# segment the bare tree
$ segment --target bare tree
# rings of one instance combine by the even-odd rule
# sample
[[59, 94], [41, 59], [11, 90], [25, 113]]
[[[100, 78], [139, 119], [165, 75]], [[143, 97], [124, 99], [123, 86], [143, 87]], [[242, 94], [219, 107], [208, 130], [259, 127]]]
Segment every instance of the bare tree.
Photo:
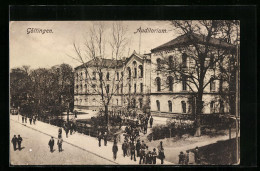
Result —
[[[192, 93], [190, 93], [193, 97], [194, 101], [192, 102], [196, 104], [194, 115], [195, 114], [196, 131], [195, 136], [200, 136], [201, 132], [200, 115], [205, 104], [203, 104], [203, 96], [205, 88], [216, 80], [221, 80], [220, 67], [224, 65], [228, 57], [235, 54], [236, 47], [225, 41], [225, 37], [232, 38], [231, 30], [226, 31], [224, 35], [223, 29], [226, 25], [225, 21], [211, 20], [201, 20], [197, 21], [193, 20], [175, 20], [171, 22], [173, 27], [178, 33], [183, 36], [180, 36], [176, 47], [182, 56], [175, 56], [170, 60], [164, 53], [160, 53], [163, 60], [161, 62], [160, 69], [162, 73], [174, 75], [174, 82], [183, 84], [183, 86], [187, 86]], [[165, 49], [157, 49], [160, 50], [167, 50]]]
[[[107, 129], [109, 124], [108, 107], [111, 101], [112, 97], [116, 94], [118, 86], [120, 87], [121, 83], [123, 80], [123, 75], [119, 74], [119, 79], [117, 73], [124, 72], [125, 69], [121, 58], [128, 42], [127, 36], [126, 35], [127, 27], [123, 26], [121, 22], [117, 22], [113, 23], [109, 30], [105, 30], [104, 23], [100, 22], [96, 25], [93, 25], [89, 31], [85, 40], [85, 42], [82, 48], [73, 43], [73, 47], [76, 54], [76, 56], [69, 56], [82, 64], [81, 66], [84, 70], [86, 77], [86, 84], [90, 87], [92, 87], [95, 93], [100, 96], [101, 100], [99, 103], [105, 108], [105, 115], [107, 123]], [[105, 72], [110, 74], [104, 76]], [[106, 48], [108, 44], [111, 48]], [[99, 75], [97, 80], [95, 75]], [[94, 88], [97, 83], [98, 87]], [[111, 51], [111, 54], [106, 52]], [[93, 76], [94, 74], [94, 80]]]

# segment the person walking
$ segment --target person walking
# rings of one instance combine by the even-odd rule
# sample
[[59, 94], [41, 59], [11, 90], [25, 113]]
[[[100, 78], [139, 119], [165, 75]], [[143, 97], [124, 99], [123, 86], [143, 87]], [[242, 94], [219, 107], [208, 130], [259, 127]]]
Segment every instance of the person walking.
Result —
[[72, 135], [73, 129], [73, 124], [71, 122], [70, 127], [70, 135]]
[[185, 156], [183, 152], [181, 151], [179, 155], [179, 164], [182, 165], [184, 164]]
[[125, 157], [127, 154], [127, 142], [125, 140], [123, 144], [122, 143], [123, 156]]
[[18, 145], [18, 149], [21, 150], [21, 143], [23, 139], [19, 136], [21, 135], [18, 135], [17, 140]]
[[102, 136], [101, 132], [99, 132], [98, 139], [99, 143], [99, 147], [101, 147], [101, 142]]
[[108, 136], [106, 131], [104, 134], [104, 146], [107, 146], [107, 140]]
[[53, 152], [54, 140], [52, 136], [51, 139], [50, 139], [48, 144], [50, 148], [50, 152]]
[[62, 145], [63, 141], [62, 137], [59, 137], [58, 141], [57, 142], [58, 148], [60, 153], [61, 151], [62, 153]]
[[17, 138], [15, 134], [11, 141], [12, 142], [14, 151], [16, 151], [17, 139]]
[[116, 142], [114, 142], [112, 149], [113, 154], [113, 158], [115, 161], [117, 157], [118, 147]]
[[153, 122], [153, 117], [151, 115], [150, 120], [150, 128], [152, 128]]
[[25, 116], [25, 123], [27, 123], [27, 116]]
[[69, 128], [66, 126], [65, 128], [66, 138], [68, 138]]
[[152, 164], [156, 164], [156, 160], [157, 156], [156, 149], [154, 147], [152, 154]]
[[196, 147], [194, 152], [194, 156], [195, 162], [196, 164], [200, 164], [200, 158], [199, 153], [199, 149], [200, 148]]
[[32, 117], [29, 118], [30, 124], [31, 126], [32, 124]]
[[143, 149], [141, 145], [140, 155], [140, 159], [139, 164], [142, 164], [143, 163], [144, 165], [145, 161], [145, 146]]
[[164, 153], [163, 142], [161, 141], [159, 146], [158, 147], [158, 151], [159, 155], [158, 156], [161, 161], [161, 165], [162, 163], [163, 165], [165, 156]]
[[140, 156], [140, 152], [141, 146], [140, 139], [138, 139], [136, 144], [136, 148], [137, 156], [138, 158]]
[[136, 161], [135, 150], [135, 145], [133, 140], [130, 145], [131, 155], [131, 161], [133, 157], [135, 162]]
[[185, 160], [185, 165], [188, 165], [189, 163], [189, 150], [186, 151]]
[[22, 116], [22, 123], [24, 123], [24, 116]]
[[58, 132], [58, 137], [62, 137], [62, 127], [59, 127]]

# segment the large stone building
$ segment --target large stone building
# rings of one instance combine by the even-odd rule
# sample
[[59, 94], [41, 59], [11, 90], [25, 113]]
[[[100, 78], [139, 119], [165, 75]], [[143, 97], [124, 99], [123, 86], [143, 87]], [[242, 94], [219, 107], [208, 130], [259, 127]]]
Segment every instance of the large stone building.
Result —
[[[192, 90], [196, 89], [193, 84], [188, 84], [188, 80], [184, 78], [180, 80], [176, 80], [172, 72], [167, 72], [173, 68], [171, 67], [176, 67], [176, 63], [180, 63], [187, 72], [194, 71], [195, 65], [193, 58], [187, 50], [193, 46], [189, 39], [184, 35], [182, 35], [173, 40], [151, 50], [150, 54], [140, 55], [134, 52], [130, 57], [118, 61], [106, 59], [106, 62], [102, 66], [102, 70], [106, 75], [110, 74], [118, 80], [123, 79], [113, 84], [116, 91], [111, 100], [110, 107], [127, 108], [127, 107], [139, 109], [149, 108], [152, 114], [156, 116], [170, 117], [176, 114], [190, 114], [194, 113], [194, 94]], [[75, 109], [96, 109], [101, 107], [99, 103], [101, 96], [91, 89], [98, 87], [96, 86], [97, 79], [95, 75], [95, 71], [96, 67], [92, 61], [86, 63], [93, 76], [92, 81], [92, 85], [90, 88], [85, 82], [87, 81], [85, 71], [83, 65], [75, 68], [75, 93], [74, 102]], [[215, 80], [210, 82], [204, 89], [203, 100], [204, 104], [203, 111], [204, 114], [217, 113], [225, 113], [229, 111], [229, 106], [221, 98], [219, 93], [222, 88], [226, 86], [226, 82]], [[205, 82], [209, 80], [212, 76], [216, 76], [220, 74], [219, 65], [224, 65], [228, 60], [228, 56], [233, 54], [234, 46], [218, 39], [210, 39], [210, 57], [207, 57], [207, 64], [211, 64], [212, 59], [216, 58], [220, 51], [224, 49], [228, 49], [227, 58], [209, 67], [205, 77]], [[204, 40], [203, 36], [195, 35], [198, 44], [203, 44]], [[166, 64], [170, 68], [164, 68]]]

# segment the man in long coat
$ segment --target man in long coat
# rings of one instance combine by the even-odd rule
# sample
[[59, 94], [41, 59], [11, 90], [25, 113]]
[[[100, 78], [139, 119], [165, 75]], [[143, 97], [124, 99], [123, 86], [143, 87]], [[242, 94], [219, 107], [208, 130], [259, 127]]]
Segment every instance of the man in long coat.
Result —
[[11, 141], [13, 144], [14, 151], [16, 151], [17, 138], [15, 134]]
[[51, 139], [50, 139], [48, 144], [50, 148], [50, 152], [53, 152], [54, 140], [52, 136]]
[[21, 135], [18, 135], [17, 141], [18, 145], [18, 149], [21, 150], [21, 143], [23, 139], [19, 136]]

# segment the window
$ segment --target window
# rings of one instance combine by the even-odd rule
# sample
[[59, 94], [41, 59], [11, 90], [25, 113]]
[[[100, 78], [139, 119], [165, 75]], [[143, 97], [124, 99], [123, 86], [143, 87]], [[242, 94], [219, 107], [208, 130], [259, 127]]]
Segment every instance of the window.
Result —
[[86, 93], [87, 91], [87, 84], [84, 85], [85, 91]]
[[161, 68], [161, 59], [159, 58], [157, 58], [156, 62], [157, 60], [157, 70], [160, 70]]
[[136, 84], [134, 84], [134, 93], [136, 93]]
[[211, 101], [210, 106], [210, 113], [215, 113], [215, 102], [213, 101]]
[[117, 83], [117, 94], [119, 94], [119, 85]]
[[140, 91], [142, 94], [143, 90], [143, 83], [140, 83]]
[[137, 68], [134, 68], [134, 78], [138, 77], [137, 76]]
[[116, 104], [118, 107], [118, 99], [116, 99]]
[[173, 67], [173, 56], [169, 56], [168, 61], [169, 70], [170, 69], [174, 68]]
[[93, 72], [93, 78], [91, 79], [96, 80], [96, 72]]
[[222, 92], [223, 88], [223, 81], [222, 76], [219, 82], [219, 91]]
[[169, 112], [172, 112], [172, 102], [169, 100], [168, 102]]
[[130, 80], [131, 76], [131, 71], [130, 67], [127, 68], [128, 72], [128, 77]]
[[141, 65], [139, 65], [140, 75], [139, 77], [142, 78], [143, 76], [143, 66]]
[[182, 77], [182, 90], [185, 91], [187, 90], [187, 77], [188, 76], [184, 75]]
[[186, 102], [185, 101], [181, 101], [182, 107], [182, 112], [185, 113], [186, 113]]
[[169, 91], [173, 91], [173, 77], [172, 76], [168, 76], [167, 78], [168, 88], [169, 86]]
[[109, 80], [109, 73], [108, 71], [106, 76], [107, 80]]
[[132, 99], [133, 103], [133, 107], [136, 108], [136, 99]]
[[119, 72], [117, 72], [117, 80], [119, 80]]
[[157, 110], [158, 111], [160, 111], [160, 104], [159, 100], [156, 100]]
[[156, 79], [157, 91], [161, 91], [161, 80], [158, 76]]
[[80, 87], [80, 92], [82, 92], [83, 88], [81, 84]]
[[100, 80], [103, 80], [103, 74], [104, 73], [100, 72]]
[[106, 87], [106, 92], [109, 93], [109, 87], [110, 89], [109, 85], [109, 83]]
[[214, 57], [213, 53], [210, 58], [209, 68], [211, 69], [215, 68]]
[[129, 83], [129, 93], [131, 93], [131, 85]]
[[96, 85], [94, 83], [92, 86], [93, 90], [94, 93], [96, 90]]
[[123, 93], [123, 84], [121, 84], [121, 93]]
[[224, 113], [224, 105], [223, 100], [219, 100], [220, 108], [220, 113]]
[[182, 56], [182, 67], [185, 68], [187, 67], [187, 55], [184, 53]]
[[213, 77], [211, 77], [210, 85], [210, 89], [211, 93], [213, 91], [215, 91], [215, 82]]
[[143, 101], [141, 97], [139, 100], [139, 107], [142, 108], [143, 106]]

